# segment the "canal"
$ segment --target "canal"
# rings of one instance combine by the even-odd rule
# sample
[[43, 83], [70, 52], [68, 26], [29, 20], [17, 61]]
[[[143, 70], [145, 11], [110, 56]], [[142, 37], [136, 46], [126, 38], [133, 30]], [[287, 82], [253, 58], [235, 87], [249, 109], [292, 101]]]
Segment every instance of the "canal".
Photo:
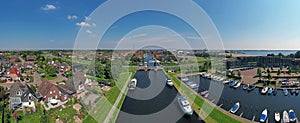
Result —
[[[130, 90], [128, 91], [123, 104], [121, 108], [120, 112], [116, 121], [118, 123], [157, 123], [161, 122], [168, 123], [205, 123], [196, 115], [195, 111], [192, 116], [186, 117], [183, 112], [180, 108], [178, 104], [177, 99], [180, 95], [177, 90], [173, 87], [167, 86], [165, 81], [167, 77], [166, 76], [163, 71], [150, 71], [137, 71], [134, 77], [138, 81], [136, 90]], [[147, 66], [152, 67], [159, 66], [159, 64], [153, 59], [152, 55], [147, 53], [143, 63], [143, 65], [147, 64]]]
[[[200, 77], [200, 75], [198, 76], [191, 76], [188, 78], [192, 81], [197, 82], [199, 83], [199, 87], [198, 92], [201, 92], [208, 89], [210, 85], [210, 84], [214, 84], [214, 86], [220, 86], [217, 88], [223, 88], [223, 91], [219, 99], [214, 98], [218, 96], [214, 94], [214, 90], [209, 90], [209, 95], [207, 98], [218, 106], [221, 106], [224, 110], [229, 111], [236, 102], [240, 102], [241, 106], [237, 113], [235, 114], [237, 115], [250, 120], [254, 120], [258, 122], [262, 111], [266, 108], [268, 109], [268, 122], [271, 123], [275, 122], [274, 118], [274, 114], [276, 111], [281, 113], [281, 119], [282, 117], [282, 112], [285, 110], [294, 109], [296, 114], [296, 116], [300, 116], [300, 107], [298, 104], [300, 101], [300, 96], [293, 95], [289, 93], [289, 95], [285, 97], [282, 91], [283, 90], [278, 90], [278, 91], [277, 95], [264, 95], [260, 94], [261, 90], [260, 88], [256, 88], [255, 90], [249, 92], [244, 90], [240, 87], [236, 89], [229, 87], [229, 85], [225, 85], [220, 82], [209, 80], [205, 78]], [[219, 101], [214, 101], [214, 100], [218, 100]]]
[[171, 123], [199, 123], [204, 122], [196, 115], [195, 111], [192, 116], [188, 117], [184, 116], [184, 115], [178, 104], [177, 99], [180, 95], [174, 87], [170, 87], [166, 85], [165, 81], [166, 77], [163, 71], [137, 71], [134, 77], [138, 80], [137, 88], [134, 90], [129, 90], [122, 106], [116, 122], [119, 123], [156, 123], [160, 122]]

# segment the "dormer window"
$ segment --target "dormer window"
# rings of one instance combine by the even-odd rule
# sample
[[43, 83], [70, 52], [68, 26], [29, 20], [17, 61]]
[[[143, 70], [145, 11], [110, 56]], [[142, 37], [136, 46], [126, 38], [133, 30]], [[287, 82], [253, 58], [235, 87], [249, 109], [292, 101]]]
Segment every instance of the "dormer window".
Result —
[[19, 89], [16, 93], [16, 95], [21, 96], [22, 94], [22, 93]]

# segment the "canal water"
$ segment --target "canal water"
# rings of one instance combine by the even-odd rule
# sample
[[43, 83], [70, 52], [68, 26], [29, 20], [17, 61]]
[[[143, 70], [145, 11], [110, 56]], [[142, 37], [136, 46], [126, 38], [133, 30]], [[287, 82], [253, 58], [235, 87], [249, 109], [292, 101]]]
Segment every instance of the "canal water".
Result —
[[165, 81], [166, 77], [162, 71], [137, 71], [135, 77], [138, 82], [136, 90], [129, 90], [122, 106], [116, 122], [119, 123], [158, 123], [162, 122], [167, 123], [203, 123], [203, 121], [195, 114], [189, 117], [186, 117], [180, 108], [178, 104], [177, 99], [180, 95], [174, 87], [170, 87], [166, 85]]
[[[284, 96], [282, 90], [278, 90], [277, 95], [263, 95], [260, 93], [262, 89], [257, 88], [254, 90], [249, 92], [242, 89], [242, 87], [235, 89], [228, 86], [230, 85], [225, 85], [220, 82], [213, 81], [199, 76], [192, 76], [188, 78], [192, 81], [200, 83], [199, 84], [199, 88], [198, 92], [201, 92], [208, 89], [210, 85], [210, 84], [214, 84], [214, 86], [219, 86], [219, 88], [223, 88], [223, 91], [219, 99], [216, 99], [217, 95], [214, 94], [214, 90], [209, 90], [209, 95], [207, 98], [212, 101], [218, 106], [222, 105], [221, 107], [227, 111], [229, 111], [236, 102], [240, 102], [241, 108], [237, 111], [236, 115], [240, 116], [247, 119], [251, 120], [253, 119], [258, 122], [260, 117], [261, 113], [265, 108], [268, 109], [268, 122], [271, 123], [275, 122], [274, 117], [274, 113], [276, 112], [280, 112], [282, 119], [282, 112], [285, 110], [294, 109], [297, 117], [300, 117], [300, 106], [299, 104], [300, 100], [300, 96], [296, 96], [294, 93], [293, 96], [290, 92], [288, 96]], [[218, 100], [219, 101], [214, 101], [214, 100]]]

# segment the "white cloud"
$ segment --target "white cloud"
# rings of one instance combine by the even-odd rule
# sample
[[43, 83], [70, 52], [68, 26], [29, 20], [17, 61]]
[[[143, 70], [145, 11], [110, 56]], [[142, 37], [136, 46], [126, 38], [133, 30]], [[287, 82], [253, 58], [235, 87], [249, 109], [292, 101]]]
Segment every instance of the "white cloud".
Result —
[[89, 30], [87, 30], [86, 31], [88, 34], [92, 34], [93, 32]]
[[55, 10], [57, 8], [53, 5], [49, 4], [46, 5], [41, 7], [42, 10]]
[[70, 20], [73, 20], [74, 18], [74, 20], [79, 18], [75, 15], [69, 15], [66, 17]]
[[91, 20], [91, 17], [89, 17], [85, 16], [85, 20], [87, 21]]
[[81, 23], [76, 23], [77, 26], [86, 27], [90, 27], [92, 26], [88, 23], [84, 22], [79, 22]]
[[96, 27], [96, 24], [94, 23], [92, 23], [93, 27]]

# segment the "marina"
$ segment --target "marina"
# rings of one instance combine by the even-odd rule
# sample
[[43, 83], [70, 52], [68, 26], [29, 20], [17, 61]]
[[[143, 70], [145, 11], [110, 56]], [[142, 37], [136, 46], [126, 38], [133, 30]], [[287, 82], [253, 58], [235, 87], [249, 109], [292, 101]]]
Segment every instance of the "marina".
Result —
[[[249, 88], [247, 90], [243, 89], [243, 86], [235, 89], [233, 88], [238, 82], [232, 81], [227, 84], [223, 84], [223, 82], [215, 81], [204, 77], [206, 76], [201, 77], [201, 75], [196, 75], [194, 76], [190, 76], [186, 78], [182, 78], [186, 81], [191, 81], [195, 82], [199, 84], [198, 90], [199, 94], [209, 93], [207, 99], [224, 109], [224, 110], [229, 111], [232, 109], [236, 102], [239, 102], [241, 106], [238, 111], [234, 114], [253, 121], [259, 122], [261, 117], [262, 112], [264, 109], [268, 109], [268, 115], [266, 120], [270, 123], [271, 122], [275, 122], [275, 113], [278, 112], [282, 115], [284, 110], [294, 109], [296, 116], [300, 110], [300, 106], [296, 105], [300, 100], [300, 97], [295, 94], [289, 94], [289, 91], [286, 89], [282, 89], [272, 88], [272, 94], [266, 94], [270, 88], [265, 88], [265, 89], [253, 86], [254, 85], [249, 85]], [[223, 88], [223, 91], [219, 99], [217, 97], [214, 92], [216, 90], [209, 90], [210, 84], [213, 84], [214, 88]], [[261, 94], [262, 90], [266, 92], [265, 94]], [[283, 115], [282, 119], [283, 121], [285, 117]]]

